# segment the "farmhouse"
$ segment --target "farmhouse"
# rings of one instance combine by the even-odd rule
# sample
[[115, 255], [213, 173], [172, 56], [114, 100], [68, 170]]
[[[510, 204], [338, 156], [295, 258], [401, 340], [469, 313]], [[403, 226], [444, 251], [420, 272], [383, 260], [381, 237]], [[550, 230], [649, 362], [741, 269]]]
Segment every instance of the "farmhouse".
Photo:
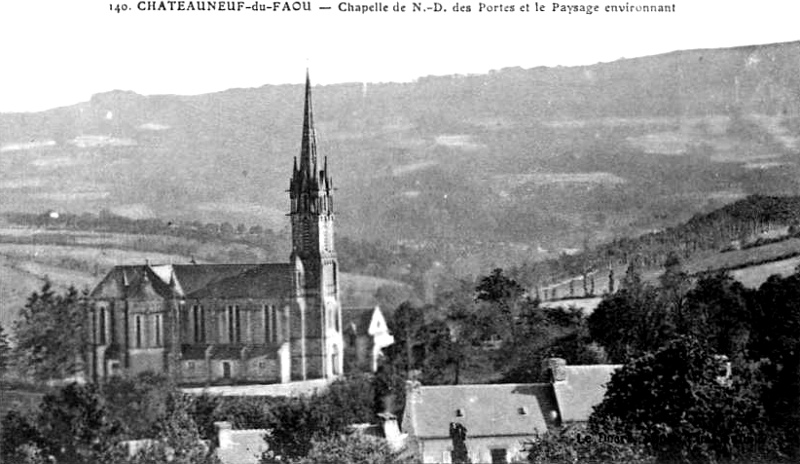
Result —
[[415, 381], [407, 381], [406, 402], [403, 421], [404, 432], [408, 434], [408, 444], [425, 463], [454, 463], [456, 444], [461, 439], [471, 462], [505, 463], [521, 457], [526, 443], [553, 428], [572, 423], [587, 422], [594, 406], [602, 401], [607, 382], [618, 365], [569, 366], [562, 359], [552, 358], [545, 361], [545, 368], [550, 379], [548, 383], [515, 384], [423, 386]]

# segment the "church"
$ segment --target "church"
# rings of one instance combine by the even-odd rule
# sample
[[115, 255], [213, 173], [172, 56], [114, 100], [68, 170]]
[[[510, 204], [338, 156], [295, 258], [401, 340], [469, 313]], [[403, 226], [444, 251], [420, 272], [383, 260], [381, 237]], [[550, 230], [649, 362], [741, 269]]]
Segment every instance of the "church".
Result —
[[92, 291], [93, 307], [88, 314], [91, 334], [88, 376], [97, 383], [111, 376], [152, 371], [166, 374], [182, 384], [282, 383], [300, 380], [334, 378], [343, 374], [342, 314], [338, 263], [334, 243], [334, 217], [333, 186], [327, 165], [327, 157], [319, 163], [313, 119], [310, 79], [306, 75], [304, 114], [299, 165], [296, 156], [289, 186], [292, 251], [288, 263], [252, 264], [152, 264], [115, 266]]

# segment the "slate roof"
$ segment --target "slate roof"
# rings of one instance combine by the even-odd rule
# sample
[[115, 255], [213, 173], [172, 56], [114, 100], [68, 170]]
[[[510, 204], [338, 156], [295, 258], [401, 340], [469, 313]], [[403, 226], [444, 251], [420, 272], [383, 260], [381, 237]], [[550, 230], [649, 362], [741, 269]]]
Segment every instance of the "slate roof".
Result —
[[351, 331], [358, 335], [367, 335], [376, 307], [359, 308], [342, 308], [342, 326], [345, 331]]
[[98, 285], [90, 295], [94, 298], [125, 298], [138, 299], [171, 298], [173, 293], [167, 282], [162, 281], [152, 270], [148, 265], [135, 265], [133, 266], [116, 266]]
[[215, 345], [212, 349], [210, 358], [217, 360], [240, 360], [242, 356], [243, 345]]
[[180, 283], [184, 291], [188, 295], [202, 289], [212, 283], [245, 273], [249, 270], [259, 266], [259, 264], [180, 264], [176, 265], [171, 265], [177, 279]]
[[449, 426], [451, 422], [459, 422], [467, 428], [467, 437], [512, 436], [530, 436], [547, 431], [548, 424], [554, 420], [553, 411], [558, 411], [550, 384], [494, 384], [482, 385], [421, 386], [418, 393], [420, 401], [411, 405], [414, 409], [412, 415], [414, 435], [421, 438], [449, 438]]
[[181, 346], [181, 358], [184, 360], [205, 360], [205, 353], [209, 345], [201, 345], [185, 344]]
[[292, 289], [292, 269], [290, 263], [277, 263], [273, 264], [205, 264], [131, 265], [115, 266], [90, 294], [94, 298], [120, 299], [124, 298], [143, 299], [183, 297], [190, 298], [267, 298], [290, 296]]
[[276, 343], [269, 343], [267, 344], [260, 344], [248, 347], [247, 351], [245, 353], [246, 359], [251, 359], [262, 356], [266, 356], [271, 359], [277, 357], [277, 353], [280, 348], [280, 345]]
[[593, 411], [593, 407], [601, 402], [606, 391], [606, 386], [613, 372], [621, 367], [621, 365], [583, 365], [579, 366], [565, 366], [566, 380], [553, 382], [553, 387], [556, 399], [560, 409], [561, 418], [563, 422], [581, 422], [588, 421], [589, 417]]
[[287, 297], [291, 296], [293, 288], [291, 264], [286, 263], [260, 264], [248, 269], [243, 272], [214, 281], [202, 288], [195, 291], [188, 291], [187, 298], [222, 298], [260, 298]]

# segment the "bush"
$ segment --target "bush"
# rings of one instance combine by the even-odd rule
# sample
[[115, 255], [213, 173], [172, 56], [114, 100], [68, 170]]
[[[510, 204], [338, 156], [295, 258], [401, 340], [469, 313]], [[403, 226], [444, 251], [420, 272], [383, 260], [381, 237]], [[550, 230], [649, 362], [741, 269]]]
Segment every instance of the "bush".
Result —
[[534, 441], [526, 445], [529, 462], [533, 464], [567, 464], [608, 462], [634, 464], [647, 464], [655, 462], [655, 457], [649, 454], [641, 443], [626, 437], [592, 431], [582, 424], [575, 426], [567, 426], [558, 430], [547, 432]]

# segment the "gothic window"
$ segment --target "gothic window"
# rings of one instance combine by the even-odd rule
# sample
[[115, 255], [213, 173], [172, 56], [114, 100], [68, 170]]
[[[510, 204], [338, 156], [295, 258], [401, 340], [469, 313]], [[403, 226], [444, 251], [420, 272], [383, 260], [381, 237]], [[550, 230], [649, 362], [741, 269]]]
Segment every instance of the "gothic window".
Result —
[[98, 323], [97, 318], [98, 320], [97, 312], [94, 308], [90, 310], [91, 321], [92, 339], [93, 343], [98, 343]]
[[240, 344], [242, 336], [240, 311], [238, 306], [235, 306], [234, 312], [235, 316], [235, 342]]
[[201, 307], [198, 305], [192, 305], [192, 340], [194, 343], [198, 343], [202, 341], [202, 331], [201, 327], [202, 323], [201, 316]]
[[142, 324], [141, 315], [137, 315], [135, 318], [135, 348], [142, 348]]
[[227, 305], [228, 339], [228, 343], [241, 343], [241, 324], [240, 311], [238, 305]]
[[228, 336], [226, 320], [227, 321], [227, 313], [217, 312], [218, 320], [218, 325], [217, 323], [218, 331], [218, 335], [219, 343], [225, 343], [228, 341], [227, 334]]
[[99, 340], [98, 340], [100, 344], [106, 344], [106, 309], [103, 307], [100, 308], [99, 325]]
[[200, 305], [199, 309], [200, 319], [199, 329], [200, 328], [199, 332], [198, 341], [202, 343], [205, 342], [206, 335], [205, 334], [205, 314], [204, 307]]
[[332, 354], [331, 358], [332, 368], [332, 373], [335, 377], [340, 374], [339, 369], [339, 350], [337, 345], [332, 345]]
[[264, 305], [266, 325], [265, 342], [271, 343], [276, 341], [276, 329], [277, 323], [274, 305]]
[[161, 332], [162, 326], [162, 314], [155, 314], [155, 320], [154, 325], [155, 323], [154, 336], [154, 346], [162, 346], [162, 336]]

